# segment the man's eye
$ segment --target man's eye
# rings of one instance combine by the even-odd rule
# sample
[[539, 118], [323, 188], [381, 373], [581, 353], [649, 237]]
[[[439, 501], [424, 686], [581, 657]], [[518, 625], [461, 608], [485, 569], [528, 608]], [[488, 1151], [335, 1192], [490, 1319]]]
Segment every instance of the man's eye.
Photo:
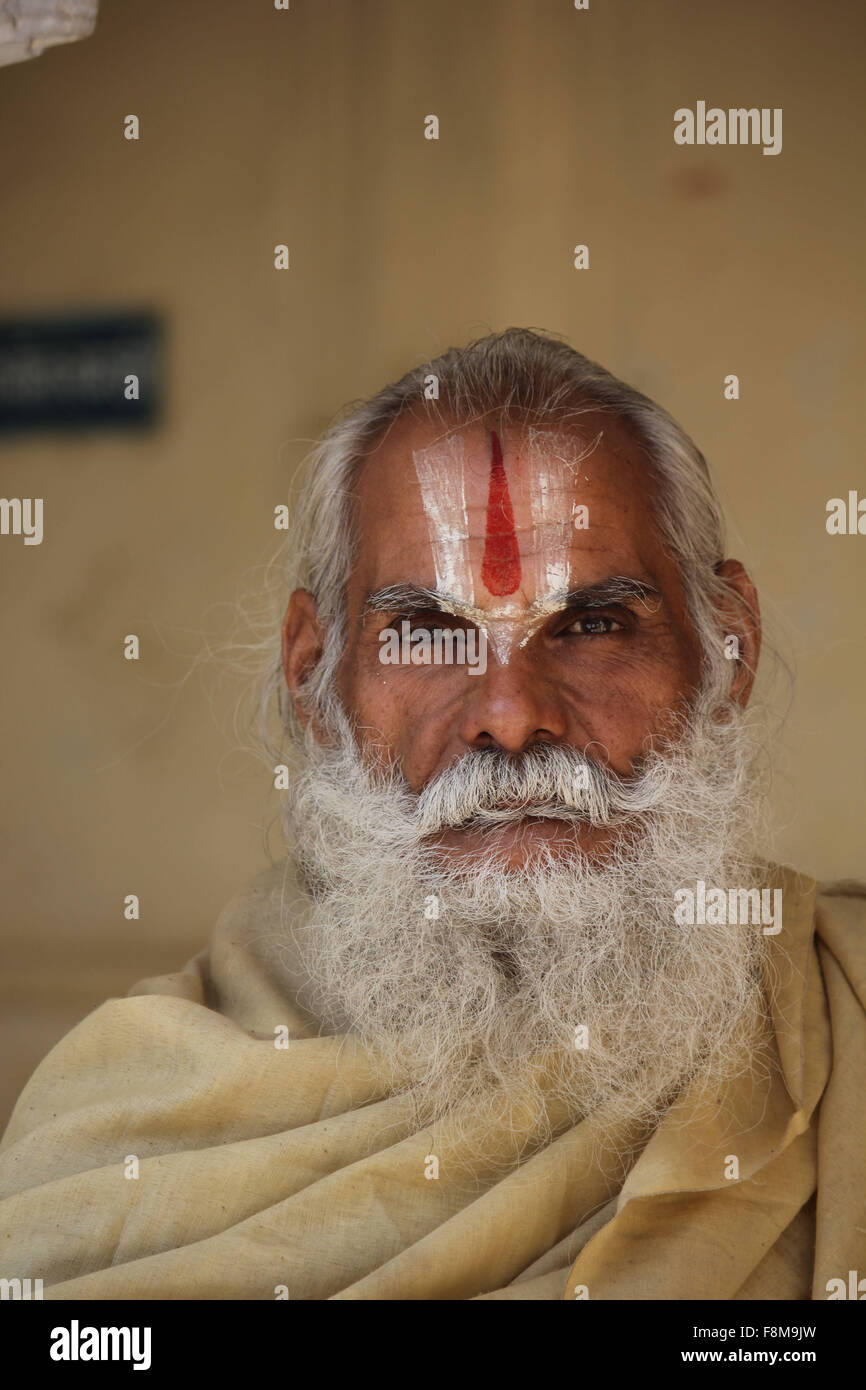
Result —
[[616, 630], [622, 630], [624, 625], [609, 617], [596, 615], [586, 615], [575, 620], [564, 631], [570, 634], [591, 636], [604, 635]]

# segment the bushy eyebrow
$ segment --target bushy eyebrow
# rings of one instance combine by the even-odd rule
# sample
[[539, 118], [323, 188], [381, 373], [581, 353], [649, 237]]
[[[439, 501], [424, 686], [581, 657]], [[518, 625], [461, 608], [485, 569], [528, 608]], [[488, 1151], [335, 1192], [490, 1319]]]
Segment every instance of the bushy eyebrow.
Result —
[[363, 607], [363, 613], [400, 611], [405, 613], [439, 611], [443, 612], [452, 611], [455, 606], [466, 607], [461, 601], [441, 591], [414, 584], [396, 584], [386, 586], [367, 595]]
[[[623, 576], [615, 576], [596, 584], [566, 592], [562, 597], [562, 606], [566, 608], [576, 607], [583, 608], [604, 607], [612, 604], [633, 602], [646, 603], [648, 599], [662, 599], [661, 592], [654, 586], [643, 581]], [[559, 595], [554, 595], [555, 599], [559, 600]]]
[[[625, 576], [614, 576], [591, 585], [555, 593], [533, 603], [527, 610], [527, 618], [569, 609], [591, 609], [632, 602], [646, 603], [648, 599], [661, 599], [661, 591], [644, 581]], [[364, 600], [363, 613], [384, 612], [416, 613], [436, 611], [467, 617], [474, 622], [480, 611], [457, 597], [440, 590], [412, 584], [392, 584], [372, 592]]]

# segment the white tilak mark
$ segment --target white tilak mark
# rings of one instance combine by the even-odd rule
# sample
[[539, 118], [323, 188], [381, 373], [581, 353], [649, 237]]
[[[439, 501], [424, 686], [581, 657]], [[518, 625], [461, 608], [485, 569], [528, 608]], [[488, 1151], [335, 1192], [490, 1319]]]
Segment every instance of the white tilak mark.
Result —
[[[526, 618], [518, 612], [511, 616], [506, 609], [484, 610], [471, 603], [461, 603], [458, 608], [443, 601], [442, 606], [443, 610], [472, 623], [484, 632], [486, 639], [493, 648], [499, 665], [507, 665], [517, 643], [520, 633], [526, 626]], [[533, 621], [533, 631], [543, 619], [540, 618]]]
[[554, 431], [529, 428], [527, 452], [531, 478], [530, 507], [533, 529], [530, 554], [533, 570], [534, 592], [541, 600], [546, 595], [567, 590], [570, 586], [570, 555], [573, 533], [574, 493], [579, 474], [579, 464], [585, 452], [574, 437]]
[[443, 607], [482, 629], [500, 665], [507, 665], [516, 648], [524, 648], [550, 615], [561, 607], [562, 596], [570, 587], [570, 558], [575, 510], [574, 492], [582, 461], [593, 453], [603, 436], [589, 442], [576, 435], [530, 427], [526, 451], [530, 483], [531, 542], [528, 555], [521, 557], [525, 575], [528, 560], [536, 597], [531, 614], [508, 605], [486, 610], [476, 607], [469, 549], [469, 530], [464, 477], [464, 437], [456, 432], [424, 449], [413, 451], [413, 460], [422, 495], [438, 588], [460, 599], [460, 608]]
[[454, 433], [424, 449], [413, 451], [413, 460], [420, 487], [433, 557], [437, 587], [461, 597], [469, 604], [474, 604], [474, 591], [469, 552], [469, 531], [464, 482], [464, 442], [462, 434]]
[[524, 623], [519, 619], [492, 619], [486, 614], [483, 623], [486, 635], [495, 653], [499, 665], [508, 665]]

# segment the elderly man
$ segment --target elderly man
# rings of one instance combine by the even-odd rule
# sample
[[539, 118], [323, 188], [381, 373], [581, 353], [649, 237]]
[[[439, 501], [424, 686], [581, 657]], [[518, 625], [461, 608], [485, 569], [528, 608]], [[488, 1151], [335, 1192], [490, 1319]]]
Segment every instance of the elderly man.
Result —
[[313, 454], [288, 554], [297, 575], [271, 677], [289, 747], [276, 758], [291, 849], [226, 908], [208, 948], [177, 975], [146, 981], [85, 1019], [43, 1062], [18, 1102], [0, 1156], [3, 1275], [43, 1279], [46, 1298], [559, 1299], [821, 1299], [850, 1296], [866, 1266], [866, 1133], [858, 1092], [865, 1070], [863, 888], [829, 888], [761, 859], [760, 727], [748, 707], [761, 643], [756, 594], [741, 564], [725, 557], [722, 519], [703, 457], [668, 413], [561, 342], [512, 329], [426, 363], [338, 420]]

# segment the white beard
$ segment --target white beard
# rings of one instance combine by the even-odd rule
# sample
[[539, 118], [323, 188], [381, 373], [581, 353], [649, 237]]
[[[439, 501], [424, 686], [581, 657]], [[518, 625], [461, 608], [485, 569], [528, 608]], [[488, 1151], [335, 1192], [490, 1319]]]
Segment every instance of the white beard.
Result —
[[[316, 1012], [329, 1032], [354, 1031], [373, 1047], [393, 1091], [410, 1093], [421, 1125], [461, 1112], [506, 1131], [519, 1106], [545, 1139], [555, 1130], [601, 1108], [609, 1126], [654, 1124], [688, 1082], [718, 1087], [756, 1064], [766, 1029], [762, 977], [766, 941], [758, 927], [735, 925], [676, 926], [674, 891], [703, 879], [707, 885], [742, 888], [761, 885], [753, 850], [764, 805], [751, 777], [751, 742], [742, 714], [734, 710], [724, 726], [697, 715], [664, 750], [650, 753], [637, 777], [621, 782], [573, 749], [544, 748], [515, 759], [472, 752], [414, 796], [398, 771], [364, 766], [342, 715], [331, 748], [307, 739], [286, 814], [297, 859], [312, 898], [310, 917], [297, 940]], [[601, 860], [575, 852], [563, 860], [545, 856], [519, 872], [483, 855], [480, 865], [456, 872], [431, 850], [429, 836], [437, 823], [462, 821], [471, 808], [501, 825], [527, 811], [492, 812], [507, 790], [558, 814], [620, 829]], [[543, 1083], [530, 1061], [552, 1054], [558, 1061]], [[574, 788], [574, 770], [587, 769], [590, 791]]]

